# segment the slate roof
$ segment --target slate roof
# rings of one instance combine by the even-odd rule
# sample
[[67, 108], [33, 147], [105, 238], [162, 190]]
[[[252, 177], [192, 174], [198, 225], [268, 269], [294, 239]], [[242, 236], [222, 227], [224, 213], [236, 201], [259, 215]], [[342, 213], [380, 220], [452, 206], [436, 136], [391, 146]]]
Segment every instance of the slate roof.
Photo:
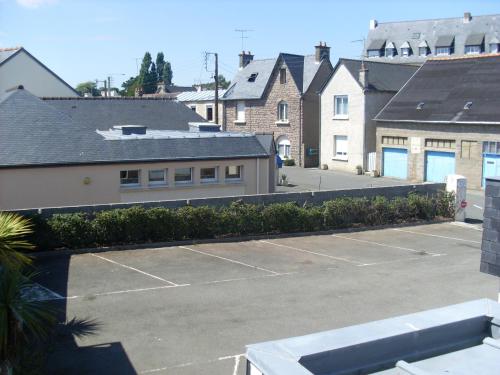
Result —
[[[412, 21], [390, 22], [379, 23], [375, 29], [369, 30], [366, 42], [367, 50], [372, 49], [378, 49], [382, 48], [383, 43], [393, 42], [398, 49], [398, 55], [392, 58], [384, 57], [373, 59], [379, 59], [396, 63], [422, 63], [427, 59], [418, 55], [419, 44], [426, 41], [431, 50], [431, 54], [435, 54], [435, 47], [438, 45], [448, 45], [450, 41], [450, 37], [454, 37], [454, 54], [451, 56], [463, 56], [467, 38], [473, 35], [484, 35], [484, 39], [486, 52], [489, 52], [489, 43], [495, 43], [494, 39], [499, 38], [500, 32], [500, 15], [485, 15], [483, 16], [473, 16], [469, 23], [464, 23], [463, 17], [459, 17], [443, 19], [416, 20]], [[401, 56], [400, 46], [408, 40], [414, 54], [406, 58]], [[448, 40], [441, 40], [443, 36]]]
[[10, 57], [16, 53], [22, 48], [20, 47], [13, 47], [11, 48], [1, 48], [0, 51], [0, 64], [1, 64]]
[[[407, 83], [389, 102], [374, 119], [378, 121], [454, 123], [487, 123], [500, 124], [500, 60], [500, 54], [484, 56], [440, 59], [429, 59]], [[473, 102], [469, 109], [464, 109], [466, 102]], [[424, 103], [422, 109], [417, 109], [418, 103]]]
[[[379, 91], [397, 92], [410, 78], [418, 69], [417, 66], [368, 61], [365, 60], [364, 64], [368, 71], [368, 77], [369, 89]], [[335, 74], [339, 66], [343, 65], [359, 83], [361, 85], [362, 85], [359, 77], [362, 61], [360, 60], [341, 58], [337, 64], [331, 76], [324, 86], [324, 88]]]
[[[193, 91], [184, 92], [180, 93], [177, 97], [177, 100], [182, 102], [201, 101], [214, 101], [215, 99], [215, 90], [203, 90], [201, 91], [197, 91], [191, 92]], [[219, 98], [220, 98], [225, 94], [226, 90], [219, 90]]]
[[[327, 63], [325, 59], [320, 63], [316, 63], [314, 55], [297, 55], [285, 53], [281, 53], [277, 58], [251, 61], [246, 67], [239, 71], [232, 81], [233, 82], [226, 92], [222, 99], [227, 100], [261, 99], [268, 85], [273, 72], [282, 60], [286, 64], [292, 77], [295, 82], [300, 93], [306, 93], [321, 65]], [[253, 73], [258, 73], [254, 82], [249, 82], [248, 79]]]
[[[106, 140], [96, 132], [96, 122], [99, 117], [95, 113], [87, 117], [82, 114], [70, 116], [72, 108], [63, 106], [59, 108], [53, 103], [64, 104], [64, 101], [43, 101], [25, 90], [18, 89], [3, 95], [0, 101], [0, 168], [11, 167], [80, 164], [100, 164], [154, 161], [224, 159], [260, 157], [270, 157], [257, 136], [198, 138], [143, 139], [129, 140]], [[166, 122], [154, 116], [165, 116], [168, 111], [150, 110], [151, 106], [143, 108], [142, 113], [153, 112], [148, 117], [153, 123], [141, 122], [152, 127], [156, 124], [161, 124], [165, 127], [170, 123], [178, 125], [180, 121], [172, 119], [177, 117], [176, 107], [166, 105], [172, 110]], [[145, 103], [141, 100], [128, 100], [121, 104], [116, 112], [133, 113], [138, 103]], [[96, 103], [103, 114], [107, 104], [91, 101], [77, 100], [67, 102], [86, 103], [76, 112], [92, 111], [93, 107], [87, 103]], [[129, 121], [123, 113], [120, 118], [129, 124], [135, 121]], [[104, 123], [110, 119], [104, 116]], [[185, 107], [179, 102], [175, 105]], [[157, 101], [165, 106], [166, 102]], [[126, 109], [131, 103], [133, 108]], [[187, 107], [187, 112], [193, 112]], [[102, 128], [109, 125], [101, 125]]]

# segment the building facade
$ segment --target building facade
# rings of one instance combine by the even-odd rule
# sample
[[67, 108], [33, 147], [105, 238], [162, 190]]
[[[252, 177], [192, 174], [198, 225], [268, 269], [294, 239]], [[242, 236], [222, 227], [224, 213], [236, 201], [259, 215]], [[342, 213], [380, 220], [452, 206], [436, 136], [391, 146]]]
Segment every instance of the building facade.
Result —
[[455, 57], [500, 52], [500, 15], [492, 15], [474, 16], [467, 11], [463, 17], [379, 23], [375, 20], [370, 20], [370, 27], [365, 45], [365, 56], [371, 59], [397, 63], [414, 63], [421, 64], [429, 58], [440, 56], [450, 56]]
[[[201, 90], [197, 91], [182, 92], [177, 96], [177, 100], [181, 102], [209, 122], [222, 123], [223, 105], [219, 98], [218, 110], [219, 109], [218, 113], [219, 119], [216, 119], [215, 106], [215, 90]], [[218, 95], [220, 99], [225, 94], [225, 90], [219, 90]]]
[[364, 171], [371, 171], [375, 169], [376, 163], [375, 153], [376, 149], [375, 124], [373, 118], [415, 72], [417, 68], [413, 66], [398, 65], [378, 62], [354, 60], [350, 59], [340, 59], [334, 70], [332, 75], [321, 91], [321, 126], [320, 165], [329, 169], [355, 171], [359, 166]]
[[79, 95], [72, 87], [22, 47], [8, 48], [0, 49], [0, 96], [7, 90], [21, 85], [38, 97], [78, 97]]
[[500, 80], [498, 73], [500, 66], [500, 54], [477, 57], [438, 59], [428, 60], [401, 90], [376, 117], [377, 125], [377, 160], [378, 168], [383, 175], [416, 181], [444, 182], [449, 174], [459, 174], [467, 177], [469, 188], [478, 189], [484, 187], [485, 178], [500, 175]]
[[321, 42], [316, 48], [316, 55], [306, 56], [294, 55], [282, 53], [277, 58], [262, 60], [253, 60], [253, 55], [243, 52], [240, 56], [240, 70], [223, 97], [224, 108], [223, 117], [224, 128], [231, 131], [260, 132], [274, 133], [279, 154], [283, 158], [294, 159], [297, 165], [305, 167], [317, 167], [319, 162], [319, 91], [330, 75], [333, 69], [329, 59], [329, 47]]

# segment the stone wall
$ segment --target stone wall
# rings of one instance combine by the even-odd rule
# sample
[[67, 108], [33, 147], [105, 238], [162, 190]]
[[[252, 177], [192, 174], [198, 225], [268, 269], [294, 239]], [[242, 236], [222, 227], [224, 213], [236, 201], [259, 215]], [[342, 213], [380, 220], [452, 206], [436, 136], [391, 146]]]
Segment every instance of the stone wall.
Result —
[[500, 277], [500, 177], [495, 178], [488, 178], [486, 181], [485, 197], [484, 216], [483, 228], [482, 249], [480, 267], [480, 271], [486, 273]]
[[445, 189], [445, 184], [434, 183], [430, 184], [407, 185], [384, 187], [377, 187], [354, 189], [331, 190], [327, 191], [283, 193], [233, 196], [229, 197], [188, 199], [134, 203], [105, 204], [67, 207], [58, 207], [39, 209], [11, 210], [17, 212], [23, 215], [29, 215], [38, 213], [44, 216], [50, 216], [57, 213], [88, 212], [88, 213], [119, 208], [126, 208], [139, 205], [146, 208], [159, 207], [176, 208], [188, 205], [195, 206], [226, 206], [236, 201], [252, 204], [262, 204], [266, 205], [274, 203], [295, 202], [300, 205], [308, 204], [319, 205], [326, 201], [342, 197], [368, 197], [383, 196], [389, 199], [399, 196], [407, 196], [410, 192], [415, 192], [423, 194], [434, 194]]

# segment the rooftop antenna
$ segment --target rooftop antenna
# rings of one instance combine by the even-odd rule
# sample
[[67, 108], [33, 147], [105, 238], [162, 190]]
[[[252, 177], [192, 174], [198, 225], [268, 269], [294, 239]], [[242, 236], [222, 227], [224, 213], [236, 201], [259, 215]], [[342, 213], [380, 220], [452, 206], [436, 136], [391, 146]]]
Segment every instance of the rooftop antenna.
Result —
[[241, 50], [244, 51], [244, 39], [248, 39], [247, 33], [254, 31], [255, 30], [249, 29], [235, 29], [234, 31], [242, 34], [241, 35], [240, 37], [241, 39]]
[[362, 43], [362, 52], [360, 56], [361, 58], [361, 68], [363, 69], [365, 68], [364, 64], [365, 60], [365, 49], [366, 39], [363, 37], [362, 39], [358, 39], [358, 40], [351, 41], [351, 43]]

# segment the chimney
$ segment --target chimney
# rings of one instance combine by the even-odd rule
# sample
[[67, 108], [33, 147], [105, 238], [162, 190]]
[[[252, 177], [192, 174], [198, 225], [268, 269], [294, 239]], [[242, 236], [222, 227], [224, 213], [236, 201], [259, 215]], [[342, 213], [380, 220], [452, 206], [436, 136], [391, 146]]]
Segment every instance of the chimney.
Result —
[[371, 21], [370, 19], [369, 25], [369, 29], [372, 30], [376, 29], [378, 25], [378, 21], [374, 19], [372, 19]]
[[319, 45], [315, 46], [315, 61], [318, 63], [322, 61], [324, 59], [329, 59], [330, 57], [330, 47], [326, 46], [326, 42], [321, 42], [320, 40]]
[[471, 22], [472, 18], [472, 16], [470, 12], [465, 12], [463, 18], [463, 23], [467, 23]]
[[369, 87], [369, 71], [364, 62], [363, 60], [359, 73], [359, 80], [364, 90], [367, 90]]
[[252, 55], [250, 51], [245, 52], [244, 50], [240, 55], [239, 53], [239, 68], [240, 70], [244, 68], [252, 61], [254, 56]]

